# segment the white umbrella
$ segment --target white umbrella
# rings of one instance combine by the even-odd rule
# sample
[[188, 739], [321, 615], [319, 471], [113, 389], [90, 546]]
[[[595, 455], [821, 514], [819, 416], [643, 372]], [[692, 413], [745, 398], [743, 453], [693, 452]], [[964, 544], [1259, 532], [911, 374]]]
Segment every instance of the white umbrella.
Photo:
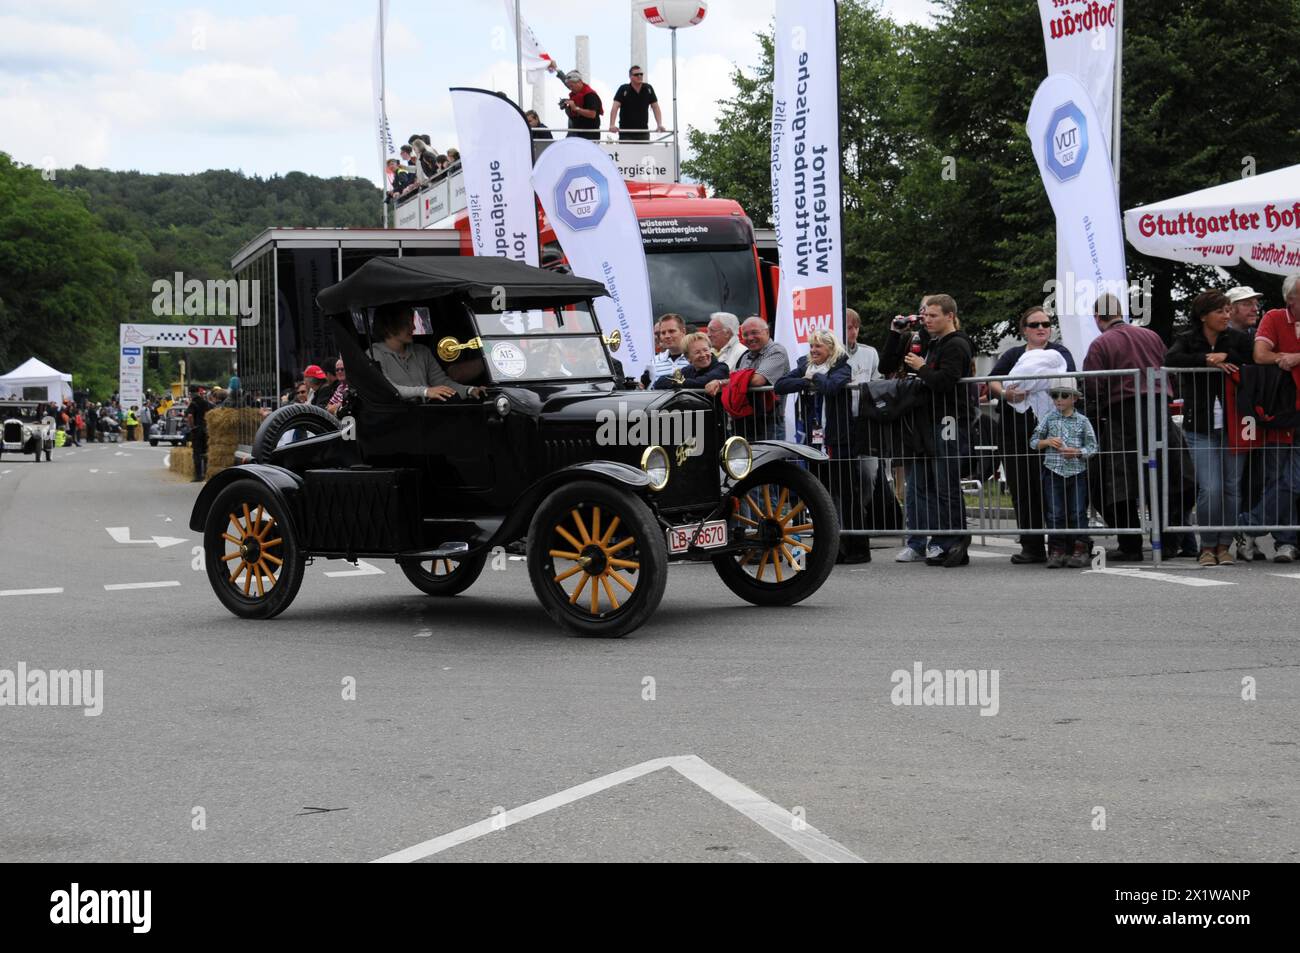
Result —
[[1147, 255], [1197, 264], [1228, 266], [1246, 263], [1262, 271], [1275, 274], [1300, 273], [1300, 164], [1260, 175], [1251, 176], [1155, 203], [1128, 210], [1124, 215], [1126, 236], [1132, 246]]

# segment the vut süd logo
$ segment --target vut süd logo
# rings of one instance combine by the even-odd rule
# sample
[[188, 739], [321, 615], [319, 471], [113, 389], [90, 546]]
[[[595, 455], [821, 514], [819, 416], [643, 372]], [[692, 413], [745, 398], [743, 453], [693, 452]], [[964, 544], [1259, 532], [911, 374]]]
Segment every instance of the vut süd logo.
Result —
[[1067, 101], [1054, 111], [1047, 126], [1045, 145], [1046, 164], [1058, 181], [1065, 182], [1077, 177], [1082, 170], [1088, 151], [1088, 134], [1086, 121], [1082, 112], [1073, 101]]
[[596, 227], [602, 220], [609, 207], [609, 188], [607, 178], [588, 163], [568, 169], [560, 178], [555, 189], [555, 199], [558, 217], [574, 230], [584, 230]]

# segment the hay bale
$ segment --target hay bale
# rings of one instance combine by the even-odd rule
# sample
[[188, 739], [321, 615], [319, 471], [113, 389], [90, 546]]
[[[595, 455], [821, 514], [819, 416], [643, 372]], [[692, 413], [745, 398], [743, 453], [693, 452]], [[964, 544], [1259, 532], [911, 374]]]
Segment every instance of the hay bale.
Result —
[[169, 470], [177, 475], [192, 478], [194, 474], [192, 451], [189, 446], [183, 447], [173, 447], [170, 452], [169, 459]]
[[258, 408], [219, 408], [211, 411], [205, 417], [208, 441], [207, 466], [205, 476], [209, 478], [222, 470], [235, 464], [235, 454], [242, 437], [255, 432], [262, 418]]

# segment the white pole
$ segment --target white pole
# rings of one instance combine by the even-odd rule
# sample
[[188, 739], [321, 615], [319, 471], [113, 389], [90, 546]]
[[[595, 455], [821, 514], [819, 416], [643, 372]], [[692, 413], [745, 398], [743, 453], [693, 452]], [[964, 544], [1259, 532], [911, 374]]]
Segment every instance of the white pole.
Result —
[[1114, 98], [1112, 113], [1112, 163], [1117, 191], [1120, 179], [1120, 167], [1121, 145], [1120, 141], [1122, 122], [1122, 62], [1123, 40], [1123, 0], [1117, 0], [1116, 9], [1116, 49], [1115, 53]]
[[674, 155], [673, 182], [680, 182], [680, 161], [677, 94], [677, 27], [670, 28], [672, 43], [672, 88], [673, 110], [673, 151]]
[[[385, 0], [379, 0], [379, 57], [380, 61], [379, 80], [380, 89], [379, 94], [382, 121], [387, 124], [386, 108], [385, 57], [384, 59], [386, 26], [384, 16]], [[386, 230], [389, 226], [388, 206], [386, 198], [383, 207], [383, 226]], [[381, 169], [381, 188], [387, 186], [386, 165], [386, 160]], [[389, 134], [389, 130], [385, 129], [385, 134]]]
[[575, 39], [575, 59], [576, 67], [586, 83], [590, 84], [592, 77], [590, 67], [589, 40], [588, 35], [577, 35]]
[[522, 16], [521, 12], [522, 0], [515, 0], [515, 22], [514, 27], [516, 39], [517, 77], [517, 102], [520, 108], [523, 109], [523, 88], [524, 84], [522, 62]]
[[648, 27], [644, 18], [638, 14], [633, 2], [631, 14], [631, 37], [629, 65], [640, 65], [648, 74], [647, 51], [647, 33]]

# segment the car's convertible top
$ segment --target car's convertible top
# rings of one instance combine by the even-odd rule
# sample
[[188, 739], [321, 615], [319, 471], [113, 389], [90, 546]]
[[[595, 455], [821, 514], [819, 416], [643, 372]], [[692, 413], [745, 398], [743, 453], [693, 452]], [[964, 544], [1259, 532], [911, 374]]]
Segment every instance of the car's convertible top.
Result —
[[393, 303], [418, 301], [464, 293], [473, 299], [490, 300], [503, 289], [511, 310], [569, 303], [608, 294], [605, 286], [596, 281], [541, 269], [508, 259], [493, 257], [371, 258], [349, 277], [321, 291], [317, 300], [323, 311], [330, 314]]

